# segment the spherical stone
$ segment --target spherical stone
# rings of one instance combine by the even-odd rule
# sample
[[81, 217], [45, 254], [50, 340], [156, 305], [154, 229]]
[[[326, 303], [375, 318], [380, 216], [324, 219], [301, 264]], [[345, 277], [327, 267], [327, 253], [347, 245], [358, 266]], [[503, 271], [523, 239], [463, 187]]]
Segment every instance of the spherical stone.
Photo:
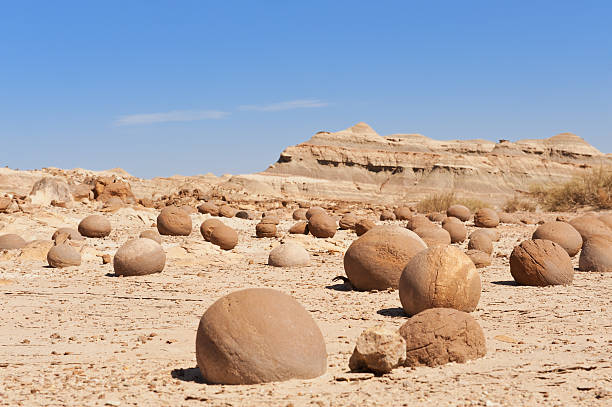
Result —
[[579, 217], [578, 217], [571, 220], [570, 223], [580, 234], [583, 240], [584, 241], [588, 240], [590, 236], [599, 235], [612, 235], [612, 230], [603, 222], [596, 216], [592, 215], [584, 215]]
[[449, 234], [451, 239], [451, 243], [461, 243], [466, 239], [467, 235], [467, 229], [462, 222], [456, 218], [450, 217], [449, 219], [457, 219], [456, 221], [449, 221], [443, 222], [442, 228], [446, 230]]
[[406, 342], [406, 357], [405, 366], [420, 366], [425, 365], [431, 367], [446, 364], [451, 362], [464, 363], [469, 360], [480, 358], [486, 355], [486, 343], [484, 334], [478, 322], [470, 315], [464, 312], [447, 308], [431, 308], [423, 311], [409, 319], [401, 327], [399, 332]]
[[470, 234], [468, 238], [471, 239], [478, 235], [483, 234], [489, 237], [489, 238], [492, 242], [496, 242], [500, 240], [500, 234], [498, 230], [494, 228], [480, 228], [475, 230]]
[[191, 234], [192, 226], [191, 217], [182, 210], [174, 206], [170, 206], [163, 209], [157, 218], [157, 229], [161, 235], [182, 236], [187, 236]]
[[444, 225], [451, 223], [461, 224], [461, 225], [465, 224], [461, 220], [455, 217], [451, 217], [447, 216], [442, 220], [442, 225], [444, 228]]
[[414, 256], [406, 265], [401, 275], [399, 286], [399, 296], [404, 311], [409, 315], [414, 315], [428, 308], [452, 308], [462, 311], [471, 312], [476, 308], [481, 294], [481, 284], [479, 275], [474, 264], [468, 256], [455, 246], [436, 246], [422, 251]]
[[431, 213], [427, 215], [427, 218], [434, 222], [442, 222], [447, 216], [441, 213]]
[[408, 221], [406, 228], [413, 231], [419, 228], [429, 227], [436, 226], [435, 224], [431, 222], [428, 218], [423, 215], [415, 215], [406, 220]]
[[412, 212], [409, 207], [399, 207], [394, 209], [394, 214], [396, 219], [399, 220], [407, 220], [409, 219], [413, 216]]
[[389, 221], [394, 220], [396, 219], [395, 215], [392, 211], [386, 210], [385, 210], [381, 213], [380, 218], [380, 220], [383, 221]]
[[612, 232], [612, 214], [603, 214], [598, 217], [600, 221], [606, 225]]
[[484, 233], [472, 233], [468, 243], [468, 250], [476, 250], [484, 252], [490, 255], [493, 251], [493, 244], [488, 234]]
[[352, 286], [358, 290], [381, 290], [389, 288], [397, 288], [402, 270], [411, 258], [427, 247], [421, 238], [413, 232], [398, 226], [387, 225], [374, 227], [352, 243], [344, 255], [344, 266], [345, 272]]
[[511, 224], [516, 224], [520, 223], [520, 221], [516, 215], [509, 213], [503, 212], [499, 212], [498, 215], [500, 223]]
[[475, 213], [474, 218], [474, 222], [475, 226], [479, 227], [492, 228], [499, 226], [499, 217], [497, 213], [493, 210], [489, 208], [481, 208]]
[[308, 228], [308, 223], [304, 221], [300, 221], [295, 224], [289, 229], [289, 233], [292, 234], [307, 234], [309, 233]]
[[275, 237], [277, 233], [277, 229], [275, 224], [273, 223], [258, 223], [256, 226], [256, 236], [259, 238], [263, 238], [265, 237], [270, 238]]
[[477, 268], [481, 268], [486, 267], [491, 265], [492, 260], [490, 254], [483, 252], [479, 250], [468, 250], [466, 253], [470, 258], [476, 267]]
[[67, 227], [63, 227], [57, 229], [52, 236], [52, 240], [56, 240], [57, 236], [62, 233], [66, 233], [68, 235], [68, 239], [75, 241], [82, 241], [86, 239], [81, 235], [77, 229]]
[[149, 229], [151, 230], [146, 230], [140, 233], [139, 237], [142, 238], [147, 238], [152, 240], [158, 243], [159, 244], [163, 243], [162, 242], [161, 236], [156, 229]]
[[295, 267], [308, 266], [310, 263], [310, 255], [303, 246], [298, 243], [292, 242], [286, 242], [272, 249], [269, 255], [268, 262], [269, 265], [277, 267]]
[[436, 225], [431, 226], [427, 226], [416, 228], [414, 231], [426, 244], [429, 248], [436, 245], [446, 245], [451, 244], [451, 239], [450, 235], [448, 231]]
[[539, 286], [554, 285], [566, 285], [572, 283], [574, 271], [569, 255], [560, 245], [548, 240], [535, 239], [537, 240], [527, 240], [515, 247], [510, 256], [510, 271], [515, 281], [521, 285]]
[[451, 205], [447, 210], [446, 214], [450, 217], [454, 217], [459, 219], [464, 222], [469, 220], [471, 216], [471, 212], [470, 209], [462, 205]]
[[210, 242], [224, 250], [231, 250], [237, 245], [238, 241], [238, 235], [236, 231], [232, 228], [228, 226], [224, 225], [219, 225], [221, 226], [214, 227], [210, 236]]
[[210, 241], [212, 233], [215, 228], [220, 226], [224, 226], [223, 222], [217, 219], [213, 218], [212, 219], [208, 219], [206, 220], [201, 224], [200, 231], [203, 237], [206, 241]]
[[79, 266], [81, 263], [81, 256], [79, 252], [73, 247], [68, 244], [63, 244], [53, 246], [49, 251], [47, 255], [47, 261], [50, 266], [56, 268], [62, 268], [72, 266]]
[[229, 205], [222, 205], [219, 209], [219, 215], [223, 217], [229, 218], [233, 218], [235, 215], [237, 211], [238, 210]]
[[98, 215], [90, 215], [81, 221], [78, 226], [78, 230], [81, 235], [86, 237], [95, 238], [100, 238], [105, 237], [109, 235], [111, 231], [111, 225], [109, 221], [104, 216]]
[[612, 272], [612, 236], [608, 235], [593, 235], [584, 242], [579, 259], [579, 269], [583, 271], [606, 272]]
[[304, 208], [301, 208], [297, 209], [293, 212], [292, 216], [294, 220], [307, 220], [306, 215], [307, 211], [308, 210]]
[[309, 220], [313, 215], [318, 214], [327, 214], [327, 212], [322, 208], [318, 206], [314, 206], [316, 207], [312, 207], [307, 210], [305, 215], [307, 220]]
[[308, 227], [309, 230], [312, 235], [318, 238], [326, 238], [333, 237], [337, 231], [337, 227], [336, 220], [332, 217], [325, 213], [319, 213], [310, 217]]
[[19, 236], [15, 234], [5, 234], [0, 236], [0, 250], [8, 250], [19, 249], [23, 248], [26, 244], [25, 240]]
[[540, 239], [553, 241], [563, 247], [569, 255], [571, 257], [575, 256], [581, 249], [583, 241], [579, 232], [572, 226], [569, 223], [556, 221], [541, 224], [532, 235], [532, 239]]
[[340, 229], [345, 230], [349, 229], [354, 231], [355, 225], [359, 220], [353, 213], [347, 213], [340, 219], [339, 224]]
[[372, 221], [368, 219], [362, 219], [355, 224], [355, 231], [357, 235], [357, 236], [361, 236], [376, 226], [376, 224]]
[[197, 207], [198, 211], [203, 214], [209, 214], [212, 216], [219, 216], [219, 207], [213, 203], [205, 202], [203, 203]]
[[406, 348], [406, 342], [396, 330], [389, 329], [382, 326], [374, 326], [363, 331], [357, 340], [355, 348], [353, 353], [349, 360], [349, 367], [351, 371], [367, 371], [380, 375], [391, 372], [393, 368], [397, 367], [403, 364], [405, 360]]
[[151, 239], [145, 238], [139, 238], [128, 241], [118, 249], [114, 257], [113, 262], [114, 271], [116, 275], [129, 276], [135, 276], [152, 274], [161, 272], [165, 267], [166, 256], [160, 244]]
[[200, 320], [196, 340], [196, 357], [201, 373], [207, 382], [221, 384], [251, 384], [298, 379], [309, 379], [321, 376], [327, 369], [327, 354], [324, 339], [317, 325], [308, 312], [293, 298], [279, 291], [263, 288], [252, 288], [233, 292], [223, 297], [210, 306]]

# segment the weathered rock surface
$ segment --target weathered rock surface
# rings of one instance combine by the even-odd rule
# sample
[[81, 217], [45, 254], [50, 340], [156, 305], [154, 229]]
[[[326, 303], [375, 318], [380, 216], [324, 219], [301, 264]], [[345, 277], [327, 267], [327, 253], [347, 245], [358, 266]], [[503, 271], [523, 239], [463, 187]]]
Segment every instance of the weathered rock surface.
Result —
[[388, 373], [404, 363], [406, 354], [406, 342], [399, 333], [395, 330], [388, 329], [381, 326], [374, 326], [363, 331], [357, 340], [353, 353], [349, 360], [349, 367], [351, 371], [365, 371], [377, 374], [383, 374]]
[[26, 244], [26, 242], [23, 238], [18, 235], [14, 234], [5, 234], [0, 236], [0, 249], [9, 250], [19, 249], [23, 248]]
[[174, 206], [170, 206], [163, 209], [157, 217], [157, 229], [161, 235], [180, 236], [187, 236], [191, 233], [192, 225], [191, 217], [184, 211]]
[[310, 261], [310, 255], [303, 246], [295, 242], [288, 241], [274, 248], [270, 253], [268, 259], [268, 264], [277, 267], [300, 267], [309, 265]]
[[581, 249], [583, 242], [582, 238], [579, 232], [572, 226], [569, 223], [556, 221], [541, 224], [532, 235], [532, 239], [540, 239], [553, 241], [563, 247], [569, 255], [571, 257], [575, 256]]
[[64, 243], [52, 247], [49, 251], [47, 255], [47, 259], [49, 266], [56, 268], [61, 268], [73, 266], [79, 266], [81, 263], [81, 256], [79, 252], [75, 248], [68, 244]]
[[570, 257], [563, 247], [549, 240], [535, 239], [537, 240], [527, 240], [515, 247], [510, 256], [510, 271], [515, 281], [521, 285], [539, 286], [556, 285], [567, 285], [572, 283], [574, 272]]
[[115, 274], [125, 276], [136, 276], [152, 274], [161, 272], [164, 268], [166, 259], [166, 255], [162, 248], [158, 243], [151, 239], [145, 238], [139, 238], [128, 241], [118, 249], [113, 259], [113, 265]]
[[68, 185], [64, 180], [51, 177], [44, 177], [33, 185], [30, 195], [32, 203], [36, 205], [50, 205], [52, 201], [63, 202], [73, 202], [72, 194]]
[[606, 272], [612, 272], [612, 236], [608, 235], [594, 235], [584, 242], [579, 260], [579, 269], [583, 271]]

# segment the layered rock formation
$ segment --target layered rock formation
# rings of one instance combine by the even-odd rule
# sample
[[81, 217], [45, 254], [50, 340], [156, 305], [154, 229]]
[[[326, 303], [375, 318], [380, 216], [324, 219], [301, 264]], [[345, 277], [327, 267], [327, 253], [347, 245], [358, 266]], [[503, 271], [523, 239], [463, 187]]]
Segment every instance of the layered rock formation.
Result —
[[277, 162], [262, 173], [232, 177], [227, 185], [270, 194], [310, 197], [397, 201], [406, 197], [417, 198], [435, 192], [454, 191], [459, 195], [465, 195], [504, 199], [508, 195], [527, 190], [532, 183], [564, 182], [589, 168], [612, 164], [612, 157], [602, 153], [581, 138], [571, 133], [563, 133], [547, 139], [491, 142], [486, 140], [467, 140], [439, 141], [417, 134], [395, 134], [382, 137], [364, 122], [338, 132], [319, 132], [306, 142], [284, 149]]

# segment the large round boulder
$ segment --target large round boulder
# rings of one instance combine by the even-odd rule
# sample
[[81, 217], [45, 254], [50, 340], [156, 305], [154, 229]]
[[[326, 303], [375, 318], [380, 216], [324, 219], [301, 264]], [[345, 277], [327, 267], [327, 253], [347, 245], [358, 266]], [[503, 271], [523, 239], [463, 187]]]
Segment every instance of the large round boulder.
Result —
[[277, 267], [300, 267], [309, 265], [310, 261], [310, 255], [303, 246], [298, 243], [288, 241], [276, 247], [270, 252], [268, 260], [269, 265]]
[[556, 221], [550, 221], [552, 222], [547, 222], [539, 226], [533, 234], [531, 239], [540, 239], [553, 241], [563, 247], [569, 255], [571, 257], [575, 256], [581, 249], [583, 241], [579, 232], [569, 223]]
[[215, 245], [219, 246], [222, 250], [231, 250], [237, 245], [238, 241], [238, 233], [232, 228], [223, 224], [213, 228], [210, 237], [209, 241]]
[[493, 245], [492, 241], [487, 233], [472, 233], [469, 240], [468, 245], [468, 250], [476, 250], [484, 252], [490, 255], [493, 251]]
[[327, 214], [327, 212], [322, 208], [318, 206], [316, 206], [308, 209], [305, 214], [306, 219], [308, 220], [313, 216], [316, 214]]
[[206, 241], [210, 241], [212, 233], [215, 228], [220, 226], [224, 226], [223, 222], [218, 219], [214, 218], [213, 218], [205, 220], [200, 227], [200, 231], [203, 237]]
[[256, 225], [256, 236], [259, 238], [269, 238], [276, 237], [277, 231], [277, 229], [276, 224], [272, 223], [263, 223], [261, 222]]
[[187, 236], [191, 234], [192, 226], [192, 221], [190, 216], [184, 211], [174, 206], [170, 206], [163, 209], [158, 216], [157, 221], [157, 229], [161, 235], [180, 236]]
[[450, 246], [435, 246], [422, 251], [413, 257], [406, 265], [401, 275], [399, 286], [399, 296], [404, 311], [409, 315], [414, 315], [428, 308], [453, 308], [461, 311], [470, 312], [476, 308], [481, 294], [481, 281], [474, 264], [468, 256], [456, 247]]
[[474, 218], [474, 222], [475, 226], [479, 227], [488, 228], [493, 228], [499, 226], [499, 217], [496, 211], [492, 209], [488, 208], [481, 208], [475, 213]]
[[68, 244], [64, 243], [52, 247], [49, 251], [47, 255], [47, 261], [50, 266], [56, 268], [62, 268], [72, 266], [79, 266], [81, 263], [81, 256], [79, 252], [73, 247]]
[[78, 232], [83, 236], [93, 238], [100, 238], [108, 236], [111, 232], [111, 225], [108, 219], [103, 216], [99, 215], [90, 215], [85, 218], [79, 223], [78, 228]]
[[400, 276], [404, 267], [412, 257], [427, 247], [421, 238], [413, 232], [397, 226], [385, 225], [387, 226], [378, 226], [370, 230], [353, 242], [345, 253], [344, 260], [344, 266], [345, 272], [352, 286], [358, 290], [380, 290], [398, 287]]
[[574, 272], [570, 257], [563, 247], [549, 240], [536, 239], [523, 241], [520, 245], [516, 246], [512, 252], [510, 258], [510, 271], [512, 276], [517, 283], [521, 285], [537, 286], [558, 285], [567, 285], [572, 283]]
[[486, 353], [486, 343], [483, 331], [479, 324], [471, 315], [455, 309], [443, 308], [432, 308], [423, 311], [412, 317], [401, 326], [399, 332], [406, 342], [406, 366], [436, 366], [446, 364], [451, 362], [464, 363], [470, 360], [483, 357]]
[[569, 222], [580, 234], [584, 242], [592, 236], [597, 235], [612, 235], [612, 229], [607, 226], [604, 222], [594, 215], [582, 215], [584, 216], [577, 217], [573, 219]]
[[200, 320], [196, 338], [196, 359], [202, 375], [207, 382], [221, 384], [252, 384], [299, 379], [310, 379], [320, 376], [327, 370], [327, 354], [324, 339], [319, 328], [308, 312], [294, 298], [276, 290], [264, 288], [252, 288], [234, 292], [222, 297], [209, 307]]
[[[451, 243], [459, 243], [463, 242], [466, 238], [467, 234], [467, 229], [461, 221], [454, 217], [448, 217], [442, 224], [442, 228], [446, 230], [449, 234], [451, 239]], [[456, 219], [456, 221], [450, 221], [447, 219]]]
[[0, 236], [0, 250], [8, 250], [19, 249], [23, 248], [26, 244], [26, 242], [23, 238], [18, 235], [14, 234], [5, 234]]
[[308, 222], [308, 228], [310, 233], [314, 236], [318, 238], [326, 238], [333, 237], [337, 231], [337, 227], [336, 220], [332, 217], [326, 213], [319, 213], [310, 217]]
[[451, 237], [448, 231], [436, 225], [427, 226], [418, 228], [417, 227], [414, 231], [426, 244], [429, 248], [436, 245], [446, 245], [451, 244]]
[[583, 271], [606, 272], [612, 272], [612, 236], [608, 235], [594, 235], [584, 242], [579, 259], [579, 269]]
[[471, 212], [470, 209], [465, 206], [457, 204], [453, 205], [452, 205], [447, 209], [446, 213], [448, 217], [454, 217], [459, 219], [464, 222], [469, 220], [471, 216]]
[[139, 238], [128, 241], [118, 249], [114, 257], [113, 262], [114, 271], [116, 275], [129, 276], [136, 276], [152, 274], [161, 272], [165, 267], [166, 256], [160, 244], [151, 239], [145, 238]]

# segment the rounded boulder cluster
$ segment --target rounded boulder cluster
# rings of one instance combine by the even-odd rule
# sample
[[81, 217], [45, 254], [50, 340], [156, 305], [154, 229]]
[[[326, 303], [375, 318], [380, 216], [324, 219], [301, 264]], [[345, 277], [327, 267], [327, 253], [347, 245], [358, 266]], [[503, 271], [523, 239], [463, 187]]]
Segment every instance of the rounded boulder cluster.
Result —
[[399, 296], [404, 311], [409, 315], [414, 315], [428, 308], [453, 308], [461, 311], [470, 312], [475, 309], [479, 301], [481, 293], [481, 281], [474, 264], [470, 258], [458, 248], [453, 246], [435, 246], [416, 254], [407, 264], [402, 272], [399, 284]]
[[166, 256], [160, 244], [151, 239], [145, 238], [139, 238], [128, 241], [118, 249], [114, 257], [113, 262], [114, 271], [116, 275], [127, 276], [136, 276], [152, 274], [161, 272], [165, 267]]
[[567, 285], [572, 283], [574, 272], [570, 257], [563, 247], [549, 240], [535, 239], [537, 240], [527, 240], [515, 247], [510, 256], [510, 272], [515, 281], [520, 285], [536, 286], [559, 285]]
[[353, 242], [344, 255], [344, 266], [345, 272], [352, 286], [358, 290], [380, 290], [398, 287], [400, 276], [404, 267], [412, 257], [427, 247], [421, 238], [413, 232], [397, 226], [379, 226], [372, 229]]
[[231, 293], [221, 298], [211, 305], [201, 318], [196, 337], [196, 357], [200, 371], [206, 382], [220, 384], [252, 384], [299, 379], [312, 379], [325, 373], [327, 366], [327, 354], [324, 340], [320, 330], [308, 312], [293, 298], [279, 291], [265, 288], [252, 288]]

